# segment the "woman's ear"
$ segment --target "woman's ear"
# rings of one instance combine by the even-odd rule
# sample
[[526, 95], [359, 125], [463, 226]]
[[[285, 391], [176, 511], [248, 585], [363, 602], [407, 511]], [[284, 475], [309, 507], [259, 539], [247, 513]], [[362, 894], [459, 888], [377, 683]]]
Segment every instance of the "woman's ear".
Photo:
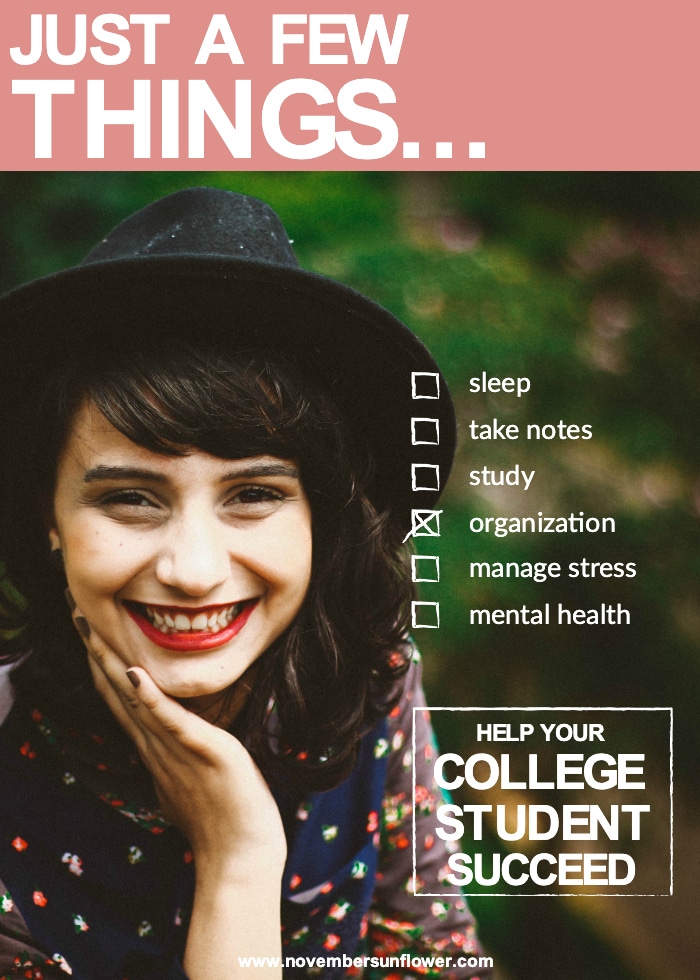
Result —
[[57, 529], [52, 527], [48, 530], [50, 547], [51, 551], [61, 550], [61, 544], [59, 535]]

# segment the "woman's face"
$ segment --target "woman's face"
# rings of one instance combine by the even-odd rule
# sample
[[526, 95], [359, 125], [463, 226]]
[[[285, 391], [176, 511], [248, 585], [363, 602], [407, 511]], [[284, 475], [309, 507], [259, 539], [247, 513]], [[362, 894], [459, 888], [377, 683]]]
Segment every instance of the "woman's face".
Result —
[[143, 666], [164, 691], [175, 698], [206, 698], [231, 686], [293, 621], [307, 593], [311, 572], [312, 540], [310, 507], [294, 463], [269, 456], [227, 461], [197, 450], [184, 457], [167, 457], [140, 447], [114, 428], [92, 404], [86, 403], [76, 415], [69, 438], [58, 464], [50, 538], [51, 548], [62, 548], [68, 584], [79, 608], [92, 627], [118, 653], [126, 666]]

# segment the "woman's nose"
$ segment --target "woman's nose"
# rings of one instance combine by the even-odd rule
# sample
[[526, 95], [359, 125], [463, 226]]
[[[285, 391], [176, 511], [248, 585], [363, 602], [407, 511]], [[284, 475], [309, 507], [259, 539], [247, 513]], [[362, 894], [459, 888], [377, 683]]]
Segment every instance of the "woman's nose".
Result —
[[207, 515], [192, 514], [172, 523], [158, 556], [156, 573], [160, 582], [187, 595], [201, 597], [208, 595], [231, 575], [231, 559], [220, 523]]

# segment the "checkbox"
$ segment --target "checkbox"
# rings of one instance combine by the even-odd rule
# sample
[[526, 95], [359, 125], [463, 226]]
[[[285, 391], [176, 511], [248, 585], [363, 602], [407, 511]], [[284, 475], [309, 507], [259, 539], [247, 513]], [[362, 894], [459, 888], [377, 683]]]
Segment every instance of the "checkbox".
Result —
[[439, 386], [439, 374], [430, 372], [411, 372], [412, 396], [413, 399], [439, 399], [440, 395]]
[[413, 555], [411, 556], [412, 580], [414, 583], [421, 582], [439, 582], [440, 578], [439, 556]]
[[440, 537], [440, 515], [443, 511], [412, 509], [411, 514], [412, 528], [406, 538], [413, 536], [416, 537]]
[[430, 491], [435, 492], [440, 490], [440, 470], [439, 465], [433, 464], [418, 464], [414, 463], [411, 467], [412, 483], [412, 491]]
[[411, 420], [411, 437], [412, 445], [439, 445], [439, 420], [434, 418], [423, 418], [413, 417]]
[[439, 628], [440, 623], [439, 602], [413, 601], [411, 605], [411, 625], [413, 629], [422, 628]]

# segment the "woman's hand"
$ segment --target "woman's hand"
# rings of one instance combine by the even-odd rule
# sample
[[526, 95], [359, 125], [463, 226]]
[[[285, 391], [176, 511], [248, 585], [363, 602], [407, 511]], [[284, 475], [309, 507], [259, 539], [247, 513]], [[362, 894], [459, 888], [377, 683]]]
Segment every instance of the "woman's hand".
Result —
[[[122, 727], [132, 739], [151, 774], [165, 816], [186, 836], [193, 850], [196, 873], [195, 901], [184, 966], [192, 980], [236, 977], [238, 970], [237, 956], [279, 956], [280, 936], [280, 883], [286, 855], [286, 841], [279, 811], [266, 783], [245, 747], [233, 736], [204, 720], [162, 692], [142, 667], [125, 668], [124, 661], [94, 632], [77, 608], [73, 612], [74, 623], [84, 641], [95, 686]], [[273, 967], [260, 978], [279, 975]]]

